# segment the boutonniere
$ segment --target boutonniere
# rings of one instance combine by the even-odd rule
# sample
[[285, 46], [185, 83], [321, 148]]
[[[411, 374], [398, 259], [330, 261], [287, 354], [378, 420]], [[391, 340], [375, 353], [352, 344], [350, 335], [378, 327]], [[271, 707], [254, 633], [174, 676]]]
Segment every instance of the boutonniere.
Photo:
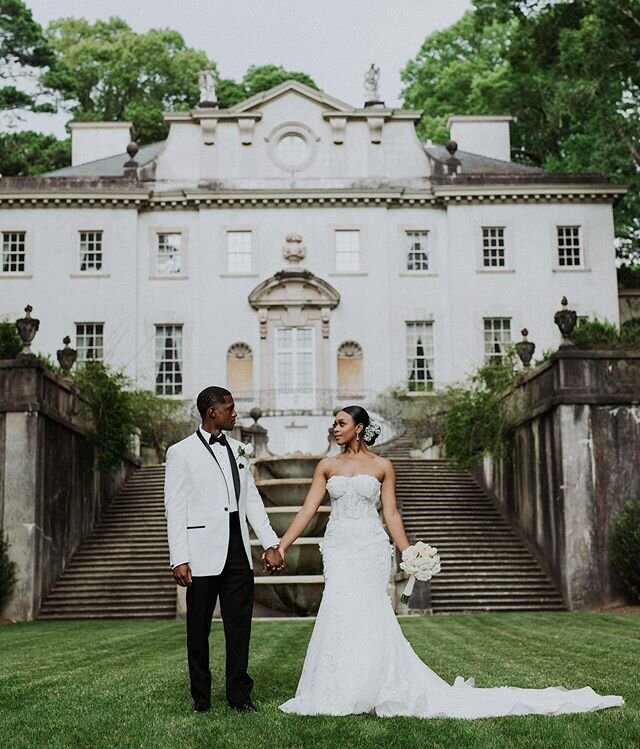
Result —
[[[246, 458], [248, 459], [253, 453], [254, 451], [253, 445], [250, 443], [238, 445], [237, 450], [237, 459]], [[239, 463], [238, 466], [239, 468], [243, 468], [244, 464]]]

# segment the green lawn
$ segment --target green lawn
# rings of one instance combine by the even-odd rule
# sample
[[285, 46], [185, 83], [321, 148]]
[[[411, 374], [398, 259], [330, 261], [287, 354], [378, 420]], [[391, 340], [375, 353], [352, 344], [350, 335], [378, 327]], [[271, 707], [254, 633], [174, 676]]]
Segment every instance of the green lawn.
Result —
[[591, 686], [602, 694], [623, 694], [626, 706], [594, 713], [555, 717], [527, 716], [468, 721], [445, 719], [428, 720], [355, 716], [342, 718], [293, 716], [280, 713], [276, 706], [294, 693], [312, 624], [308, 622], [255, 622], [253, 631], [251, 669], [255, 682], [254, 698], [261, 711], [256, 715], [235, 714], [225, 706], [222, 679], [223, 639], [220, 625], [216, 623], [211, 637], [214, 684], [212, 712], [205, 714], [192, 714], [186, 669], [183, 624], [176, 622], [41, 622], [0, 627], [0, 748], [5, 749], [85, 748], [216, 749], [226, 748], [291, 749], [302, 747], [333, 749], [348, 747], [487, 749], [548, 747], [553, 749], [640, 748], [640, 617], [589, 613], [553, 613], [437, 617], [402, 620], [402, 627], [418, 654], [449, 682], [458, 674], [476, 677], [477, 686], [507, 685], [538, 687], [561, 684], [567, 687]]

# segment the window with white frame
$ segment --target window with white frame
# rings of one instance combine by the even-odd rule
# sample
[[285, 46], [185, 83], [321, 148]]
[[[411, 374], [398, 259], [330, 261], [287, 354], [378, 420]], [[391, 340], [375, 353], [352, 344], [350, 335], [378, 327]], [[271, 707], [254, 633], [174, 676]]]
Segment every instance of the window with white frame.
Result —
[[292, 327], [278, 327], [276, 331], [276, 383], [277, 407], [285, 409], [313, 409], [315, 389], [315, 357], [314, 334], [313, 328], [307, 327], [296, 328]]
[[103, 263], [103, 231], [79, 231], [80, 272], [95, 271], [101, 271]]
[[22, 231], [11, 231], [7, 232], [2, 232], [2, 273], [24, 273], [26, 260], [26, 232]]
[[104, 323], [100, 322], [85, 322], [83, 323], [76, 323], [76, 337], [77, 365], [80, 369], [87, 361], [97, 361], [102, 362], [104, 359]]
[[157, 236], [157, 246], [156, 269], [157, 274], [163, 276], [168, 276], [182, 273], [182, 234], [178, 233], [159, 233]]
[[416, 392], [432, 390], [434, 382], [434, 360], [433, 327], [432, 322], [406, 322], [407, 386], [409, 391]]
[[580, 226], [557, 226], [557, 236], [558, 266], [563, 267], [574, 267], [582, 265], [582, 260], [581, 237]]
[[428, 237], [428, 232], [423, 230], [408, 230], [405, 232], [406, 246], [406, 270], [411, 271], [429, 271]]
[[505, 355], [506, 349], [511, 342], [511, 318], [484, 318], [484, 353], [485, 361], [498, 360], [502, 360]]
[[252, 261], [252, 231], [248, 230], [233, 230], [227, 232], [227, 268], [229, 273], [247, 273], [251, 271]]
[[482, 227], [483, 259], [483, 267], [488, 268], [505, 267], [506, 262], [505, 257], [505, 236], [504, 227]]
[[360, 234], [359, 230], [355, 230], [337, 229], [335, 233], [336, 263], [336, 271], [341, 272], [353, 272], [360, 270]]
[[182, 327], [182, 325], [163, 325], [155, 326], [155, 386], [157, 395], [182, 395], [183, 379]]

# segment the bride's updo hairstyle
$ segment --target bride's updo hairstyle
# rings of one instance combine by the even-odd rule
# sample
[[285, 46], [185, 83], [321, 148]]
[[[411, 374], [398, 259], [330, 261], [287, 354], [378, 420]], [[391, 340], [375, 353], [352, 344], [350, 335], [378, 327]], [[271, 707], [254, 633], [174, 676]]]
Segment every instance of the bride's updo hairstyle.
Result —
[[355, 424], [363, 424], [362, 439], [367, 446], [373, 445], [380, 433], [380, 427], [378, 423], [371, 419], [367, 411], [360, 406], [352, 405], [340, 409], [344, 412], [350, 415], [353, 419]]

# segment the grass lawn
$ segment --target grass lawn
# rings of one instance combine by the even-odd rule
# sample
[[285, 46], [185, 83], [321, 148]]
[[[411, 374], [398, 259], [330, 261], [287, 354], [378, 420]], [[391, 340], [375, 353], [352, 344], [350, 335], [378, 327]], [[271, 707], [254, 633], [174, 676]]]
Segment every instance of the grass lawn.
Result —
[[555, 717], [529, 716], [474, 720], [383, 718], [352, 716], [342, 718], [293, 716], [280, 713], [276, 706], [294, 694], [312, 624], [308, 622], [254, 622], [250, 671], [255, 681], [253, 697], [261, 711], [256, 715], [237, 714], [226, 707], [223, 688], [223, 634], [218, 622], [211, 633], [214, 707], [208, 714], [192, 714], [188, 688], [183, 624], [178, 622], [42, 622], [0, 626], [0, 745], [2, 749], [114, 748], [187, 749], [257, 748], [270, 749], [368, 747], [473, 749], [477, 748], [632, 749], [640, 747], [640, 616], [586, 613], [543, 613], [439, 617], [402, 620], [402, 627], [417, 653], [450, 683], [457, 674], [476, 677], [476, 685], [541, 687], [561, 684], [570, 688], [590, 685], [599, 693], [624, 695], [626, 706], [598, 712]]

